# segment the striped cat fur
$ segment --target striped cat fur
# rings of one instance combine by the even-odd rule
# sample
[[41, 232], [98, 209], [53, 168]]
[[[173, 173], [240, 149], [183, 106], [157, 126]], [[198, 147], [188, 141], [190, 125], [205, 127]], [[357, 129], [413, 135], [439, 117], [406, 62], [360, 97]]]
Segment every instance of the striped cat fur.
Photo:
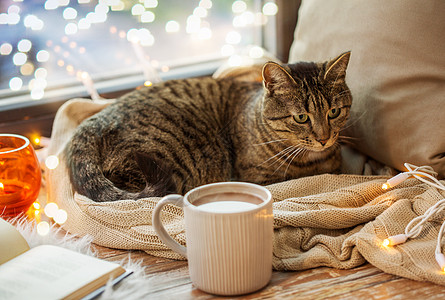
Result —
[[351, 52], [346, 52], [332, 60], [323, 63], [305, 62], [283, 65], [272, 62], [265, 63], [262, 70], [263, 82], [245, 81], [230, 78], [216, 79], [209, 77], [167, 81], [148, 87], [143, 87], [121, 97], [117, 101], [80, 124], [65, 150], [71, 179], [75, 191], [96, 201], [113, 201], [123, 199], [136, 199], [152, 196], [162, 196], [169, 193], [184, 193], [197, 186], [208, 183], [233, 180], [251, 182], [264, 185], [309, 175], [338, 172], [342, 164], [338, 136], [347, 119], [352, 101], [351, 94], [345, 82], [346, 70]]

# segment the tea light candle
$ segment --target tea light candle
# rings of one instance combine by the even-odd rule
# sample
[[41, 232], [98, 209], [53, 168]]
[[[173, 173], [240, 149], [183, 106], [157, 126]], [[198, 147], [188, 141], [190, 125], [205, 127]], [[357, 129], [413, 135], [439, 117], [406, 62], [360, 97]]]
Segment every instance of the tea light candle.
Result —
[[41, 179], [41, 172], [38, 160], [33, 147], [28, 139], [23, 136], [12, 134], [0, 134], [0, 213], [4, 217], [14, 217], [22, 213], [25, 213], [30, 206], [36, 199], [40, 191]]

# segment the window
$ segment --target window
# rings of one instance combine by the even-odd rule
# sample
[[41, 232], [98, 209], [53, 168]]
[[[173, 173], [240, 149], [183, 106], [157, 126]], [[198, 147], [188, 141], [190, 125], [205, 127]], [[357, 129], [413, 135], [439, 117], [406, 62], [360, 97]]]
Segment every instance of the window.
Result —
[[172, 0], [54, 0], [39, 1], [2, 0], [0, 4], [0, 111], [12, 107], [21, 107], [81, 96], [97, 96], [96, 92], [103, 93], [133, 88], [145, 82], [176, 77], [193, 76], [212, 73], [224, 58], [234, 65], [239, 63], [241, 52], [254, 57], [262, 55], [263, 35], [264, 26], [274, 24], [272, 20], [278, 9], [276, 3], [257, 0], [196, 0], [192, 1]]

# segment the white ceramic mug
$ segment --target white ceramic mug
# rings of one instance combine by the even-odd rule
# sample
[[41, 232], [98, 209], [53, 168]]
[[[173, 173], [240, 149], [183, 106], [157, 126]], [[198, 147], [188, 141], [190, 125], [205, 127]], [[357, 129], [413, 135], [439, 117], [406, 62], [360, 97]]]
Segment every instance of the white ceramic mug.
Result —
[[[206, 292], [219, 295], [239, 295], [253, 292], [262, 288], [269, 282], [272, 274], [273, 228], [272, 198], [270, 192], [265, 188], [255, 184], [239, 182], [224, 182], [200, 186], [188, 192], [185, 196], [177, 195], [169, 195], [165, 197], [157, 204], [153, 213], [153, 226], [161, 240], [170, 248], [188, 259], [189, 271], [192, 282], [200, 289]], [[187, 247], [182, 246], [170, 237], [161, 223], [160, 212], [165, 204], [172, 204], [183, 207], [185, 219], [185, 230]]]

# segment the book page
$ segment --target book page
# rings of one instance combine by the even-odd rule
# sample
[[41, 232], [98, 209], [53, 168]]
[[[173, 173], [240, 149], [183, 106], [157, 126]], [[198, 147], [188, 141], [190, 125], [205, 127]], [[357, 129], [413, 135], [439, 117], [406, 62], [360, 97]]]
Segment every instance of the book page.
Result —
[[[95, 258], [60, 247], [48, 245], [42, 245], [34, 248], [0, 266], [0, 299], [61, 299], [79, 290], [85, 290], [85, 292], [77, 292], [75, 296], [80, 296], [88, 294], [107, 282], [111, 274], [115, 277], [125, 272], [125, 271], [120, 265]], [[88, 288], [88, 284], [93, 284], [94, 286]]]
[[13, 225], [1, 218], [0, 219], [0, 265], [13, 258], [29, 250], [30, 248], [26, 241]]

